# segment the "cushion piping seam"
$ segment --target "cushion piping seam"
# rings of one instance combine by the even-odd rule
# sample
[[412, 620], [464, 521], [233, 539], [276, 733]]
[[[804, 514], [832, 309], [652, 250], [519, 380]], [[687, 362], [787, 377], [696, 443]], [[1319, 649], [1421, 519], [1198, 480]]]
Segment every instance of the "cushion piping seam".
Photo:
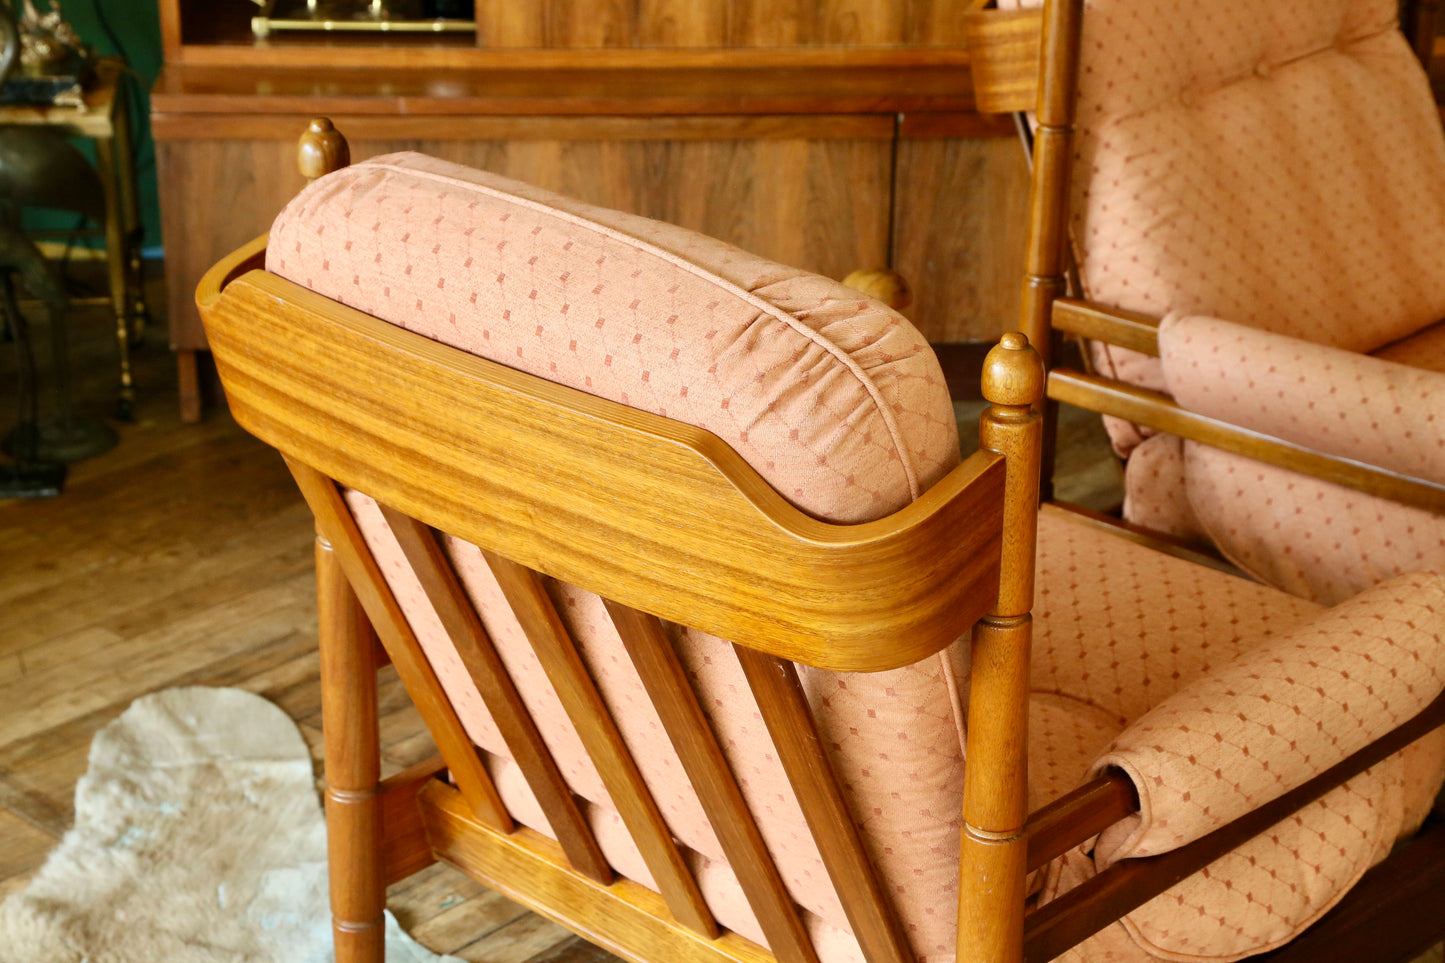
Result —
[[523, 197], [477, 183], [432, 172], [390, 163], [363, 162], [347, 169], [355, 171], [366, 169], [391, 171], [475, 191], [593, 231], [654, 256], [744, 300], [748, 304], [806, 337], [844, 365], [868, 393], [885, 425], [904, 472], [912, 501], [921, 496], [919, 481], [890, 406], [885, 403], [878, 386], [852, 357], [814, 330], [801, 324], [792, 315], [738, 285], [651, 243], [582, 216]]

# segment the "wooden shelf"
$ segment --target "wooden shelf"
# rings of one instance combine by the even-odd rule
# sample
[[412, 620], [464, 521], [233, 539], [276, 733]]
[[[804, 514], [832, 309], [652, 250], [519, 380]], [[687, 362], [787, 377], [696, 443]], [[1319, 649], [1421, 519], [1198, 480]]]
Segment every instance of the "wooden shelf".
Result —
[[289, 113], [321, 110], [347, 114], [400, 115], [570, 116], [646, 116], [947, 113], [973, 111], [973, 99], [967, 69], [956, 67], [698, 67], [518, 69], [356, 68], [313, 68], [166, 66], [152, 91], [152, 109], [159, 113]]

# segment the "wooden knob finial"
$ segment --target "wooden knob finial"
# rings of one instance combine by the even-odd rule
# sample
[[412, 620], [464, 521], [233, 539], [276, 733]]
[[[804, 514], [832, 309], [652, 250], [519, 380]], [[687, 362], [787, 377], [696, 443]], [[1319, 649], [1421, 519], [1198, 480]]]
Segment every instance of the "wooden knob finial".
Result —
[[843, 279], [843, 284], [882, 302], [895, 310], [901, 311], [912, 303], [912, 293], [907, 281], [900, 275], [889, 268], [856, 269]]
[[327, 118], [316, 118], [311, 121], [306, 131], [301, 135], [298, 145], [298, 169], [309, 182], [350, 164], [349, 147], [344, 137]]
[[982, 389], [984, 397], [993, 404], [1016, 406], [1032, 406], [1042, 401], [1045, 374], [1041, 359], [1021, 332], [1009, 332], [1002, 337], [998, 345], [991, 349], [985, 359], [982, 375]]

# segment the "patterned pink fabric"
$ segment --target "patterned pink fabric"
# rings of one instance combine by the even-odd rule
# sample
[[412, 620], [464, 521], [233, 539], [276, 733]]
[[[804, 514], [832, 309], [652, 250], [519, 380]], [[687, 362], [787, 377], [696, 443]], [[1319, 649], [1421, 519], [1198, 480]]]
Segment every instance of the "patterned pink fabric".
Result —
[[1166, 386], [1177, 401], [1190, 410], [1313, 449], [1381, 467], [1410, 476], [1445, 483], [1445, 374], [1316, 344], [1212, 318], [1170, 316], [1159, 327], [1160, 352]]
[[[590, 393], [711, 429], [803, 509], [838, 522], [879, 517], [911, 501], [959, 460], [956, 424], [938, 363], [920, 335], [901, 316], [837, 283], [779, 266], [690, 231], [581, 204], [522, 184], [418, 155], [393, 155], [353, 166], [309, 187], [281, 214], [272, 230], [267, 267], [346, 304], [455, 346]], [[894, 672], [860, 676], [803, 670], [803, 680], [834, 764], [889, 891], [896, 894], [916, 948], [924, 960], [952, 951], [962, 768], [955, 677], [960, 651]], [[727, 642], [672, 626], [677, 646], [796, 901], [832, 927], [846, 933], [849, 926]], [[703, 859], [724, 862], [720, 847], [598, 598], [555, 583], [550, 590], [672, 831]], [[452, 541], [447, 551], [573, 790], [601, 807], [610, 805], [599, 778], [476, 548]], [[352, 492], [352, 509], [471, 736], [484, 749], [505, 756], [505, 746], [422, 592], [369, 499]]]
[[1445, 373], [1445, 321], [1437, 323], [1410, 336], [1373, 351], [1373, 356], [1387, 361], [1391, 361], [1439, 373]]
[[1073, 225], [1091, 298], [1152, 314], [1204, 314], [1355, 351], [1367, 351], [1413, 333], [1445, 315], [1445, 267], [1434, 254], [1445, 241], [1445, 201], [1434, 188], [1445, 178], [1445, 142], [1428, 84], [1396, 27], [1393, 0], [1200, 0], [1179, 6], [1132, 0], [1090, 0], [1084, 22]]
[[1187, 498], [1182, 440], [1175, 436], [1160, 434], [1145, 438], [1133, 451], [1127, 464], [1123, 513], [1129, 521], [1155, 532], [1192, 542], [1205, 543], [1208, 537], [1193, 511]]
[[[1290, 760], [1269, 747], [1294, 709], [1281, 705], [1273, 717], [1263, 713], [1281, 686], [1261, 692], [1254, 668], [1281, 671], [1270, 658], [1306, 644], [1323, 649], [1334, 672], [1352, 671], [1331, 648], [1337, 638], [1354, 647], [1361, 671], [1390, 677], [1396, 663], [1372, 662], [1382, 648], [1406, 644], [1419, 659], [1406, 656], [1406, 705], [1418, 706], [1438, 693], [1445, 667], [1445, 580], [1428, 574], [1408, 577], [1336, 609], [1322, 611], [1308, 602], [1089, 530], [1054, 507], [1041, 511], [1033, 699], [1048, 706], [1031, 714], [1031, 791], [1039, 778], [1064, 790], [1088, 773], [1056, 773], [1060, 765], [1078, 765], [1090, 742], [1099, 747], [1087, 771], [1128, 759], [1117, 751], [1165, 756], [1138, 764], [1133, 774], [1154, 820], [1143, 833], [1139, 820], [1126, 820], [1104, 833], [1095, 852], [1081, 847], [1052, 866], [1041, 898], [1054, 899], [1124, 854], [1125, 843], [1146, 848], [1163, 830], [1191, 840], [1236, 813], [1243, 800], [1278, 794], [1276, 759]], [[1445, 779], [1445, 732], [1439, 730], [1147, 904], [1061, 958], [1076, 963], [1131, 963], [1161, 959], [1237, 959], [1285, 941], [1334, 904], [1365, 869], [1384, 856], [1395, 839], [1416, 829]], [[1260, 725], [1265, 739], [1248, 743], [1248, 756], [1258, 753], [1255, 778], [1236, 787], [1239, 761], [1198, 764], [1176, 740], [1198, 739], [1206, 751], [1215, 749], [1213, 733], [1161, 732], [1182, 702], [1208, 720], [1223, 715], [1222, 733]], [[1336, 674], [1322, 701], [1349, 701], [1324, 716], [1332, 721], [1307, 735], [1322, 743], [1311, 762], [1321, 767], [1373, 733], [1367, 705], [1375, 694], [1341, 695], [1352, 684]], [[1209, 809], [1204, 821], [1169, 813], [1160, 827], [1160, 794], [1173, 796], [1162, 808]], [[1034, 761], [1050, 753], [1035, 743], [1058, 741], [1057, 763]], [[1224, 706], [1233, 704], [1245, 719], [1230, 719]], [[1356, 628], [1369, 632], [1370, 643], [1357, 644]], [[1110, 573], [1101, 587], [1091, 575], [1099, 569]], [[1286, 778], [1296, 782], [1308, 763]]]
[[[1189, 843], [1307, 781], [1333, 760], [1341, 759], [1389, 732], [1425, 708], [1445, 686], [1445, 578], [1419, 572], [1388, 582], [1332, 609], [1290, 633], [1244, 653], [1161, 702], [1129, 727], [1096, 762], [1096, 770], [1114, 766], [1128, 773], [1140, 791], [1140, 814], [1111, 830], [1113, 836], [1096, 851], [1102, 865], [1133, 856], [1155, 855]], [[1392, 840], [1399, 827], [1385, 833]]]
[[1214, 544], [1239, 567], [1288, 592], [1331, 605], [1396, 575], [1438, 565], [1445, 554], [1445, 519], [1427, 511], [1364, 495], [1354, 490], [1193, 443], [1184, 444], [1190, 503]]
[[924, 341], [903, 317], [835, 282], [775, 264], [705, 236], [647, 219], [593, 207], [507, 179], [415, 154], [396, 154], [354, 165], [312, 185], [289, 204], [273, 226], [266, 267], [352, 307], [531, 374], [708, 429], [729, 443], [779, 491], [807, 511], [842, 522], [879, 517], [909, 502], [957, 462], [956, 429], [940, 369]]
[[[1445, 482], [1445, 375], [1427, 367], [1442, 360], [1440, 324], [1387, 349], [1390, 356], [1428, 362], [1420, 367], [1314, 344], [1209, 318], [1169, 317], [1160, 326], [1161, 357], [1167, 389], [1189, 409], [1309, 447], [1425, 479]], [[1250, 572], [1291, 592], [1329, 603], [1340, 601], [1378, 581], [1421, 568], [1445, 569], [1445, 517], [1395, 503], [1187, 442], [1184, 463], [1190, 505], [1218, 548]]]
[[[1096, 300], [1160, 316], [1206, 315], [1320, 344], [1445, 371], [1445, 338], [1436, 322], [1445, 315], [1445, 263], [1437, 255], [1445, 238], [1445, 140], [1426, 78], [1394, 27], [1394, 0], [1195, 0], [1183, 5], [1133, 0], [1088, 0], [1085, 18], [1071, 229], [1087, 294]], [[1224, 553], [1272, 583], [1326, 602], [1342, 599], [1379, 579], [1439, 560], [1441, 524], [1413, 510], [1401, 510], [1272, 469], [1257, 472], [1233, 456], [1189, 452], [1188, 509], [1160, 511], [1167, 490], [1154, 499], [1139, 495], [1159, 468], [1158, 461], [1128, 465], [1129, 519], [1166, 525], [1193, 510]], [[1159, 391], [1168, 389], [1157, 361], [1115, 347], [1092, 346], [1100, 371]], [[1124, 421], [1105, 419], [1120, 454], [1131, 453], [1148, 433]], [[1347, 381], [1335, 389], [1359, 394]]]
[[[271, 268], [333, 297], [443, 341], [606, 397], [713, 429], [802, 507], [835, 521], [875, 517], [910, 501], [958, 460], [951, 408], [933, 355], [907, 322], [827, 281], [806, 277], [679, 229], [591, 208], [514, 183], [419, 157], [391, 157], [358, 166], [310, 187], [277, 221], [269, 254]], [[1031, 796], [1038, 805], [1077, 782], [1116, 735], [1151, 707], [1251, 646], [1306, 621], [1315, 609], [1309, 603], [1110, 537], [1048, 509], [1041, 516]], [[952, 958], [963, 767], [959, 693], [966, 680], [966, 650], [957, 646], [939, 657], [895, 672], [859, 675], [803, 670], [803, 681], [840, 781], [922, 963]], [[857, 947], [727, 642], [670, 625], [676, 647], [825, 962], [859, 959]], [[598, 598], [555, 582], [548, 589], [672, 832], [687, 846], [710, 906], [727, 927], [761, 939], [710, 827]], [[448, 540], [445, 548], [571, 787], [582, 797], [606, 853], [622, 873], [650, 882], [564, 712], [474, 545]], [[525, 824], [549, 831], [430, 605], [371, 500], [354, 491], [346, 496], [369, 544], [473, 740], [486, 750], [508, 804]], [[1240, 867], [1230, 882], [1248, 891], [1268, 869]], [[1053, 892], [1070, 869], [1065, 863], [1050, 882]], [[1434, 793], [1427, 775], [1414, 791]]]

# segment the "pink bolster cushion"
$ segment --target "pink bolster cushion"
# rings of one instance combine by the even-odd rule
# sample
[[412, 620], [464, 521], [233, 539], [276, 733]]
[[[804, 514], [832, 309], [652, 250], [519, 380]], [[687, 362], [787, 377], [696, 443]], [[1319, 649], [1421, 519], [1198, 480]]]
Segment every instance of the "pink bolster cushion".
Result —
[[[1157, 854], [1191, 842], [1296, 787], [1423, 710], [1445, 687], [1445, 577], [1424, 571], [1387, 582], [1246, 653], [1174, 694], [1131, 725], [1095, 763], [1095, 772], [1114, 766], [1128, 773], [1139, 793], [1140, 812], [1105, 831], [1096, 842], [1093, 862], [1100, 870], [1123, 858]], [[1397, 753], [1331, 791], [1125, 917], [1123, 924], [1138, 945], [1165, 959], [1235, 960], [1283, 944], [1327, 912], [1412, 826], [1403, 756]]]
[[956, 427], [941, 369], [923, 337], [901, 315], [839, 283], [774, 263], [683, 228], [589, 205], [507, 178], [413, 153], [374, 157], [318, 180], [294, 198], [271, 227], [267, 269], [359, 310], [453, 346], [570, 387], [707, 429], [727, 442], [780, 493], [806, 511], [837, 523], [881, 518], [916, 498], [958, 462]]
[[1303, 625], [1241, 655], [1169, 697], [1127, 728], [1095, 763], [1095, 772], [1111, 766], [1127, 772], [1139, 791], [1140, 813], [1129, 819], [1127, 836], [1117, 832], [1095, 854], [1104, 863], [1171, 850], [1201, 837], [1303, 783], [1419, 713], [1445, 689], [1445, 577], [1423, 571], [1394, 579], [1324, 612]]
[[1204, 316], [1169, 316], [1159, 326], [1160, 353], [1167, 390], [1187, 409], [1320, 451], [1382, 467], [1400, 473], [1445, 483], [1445, 374], [1414, 367]]

